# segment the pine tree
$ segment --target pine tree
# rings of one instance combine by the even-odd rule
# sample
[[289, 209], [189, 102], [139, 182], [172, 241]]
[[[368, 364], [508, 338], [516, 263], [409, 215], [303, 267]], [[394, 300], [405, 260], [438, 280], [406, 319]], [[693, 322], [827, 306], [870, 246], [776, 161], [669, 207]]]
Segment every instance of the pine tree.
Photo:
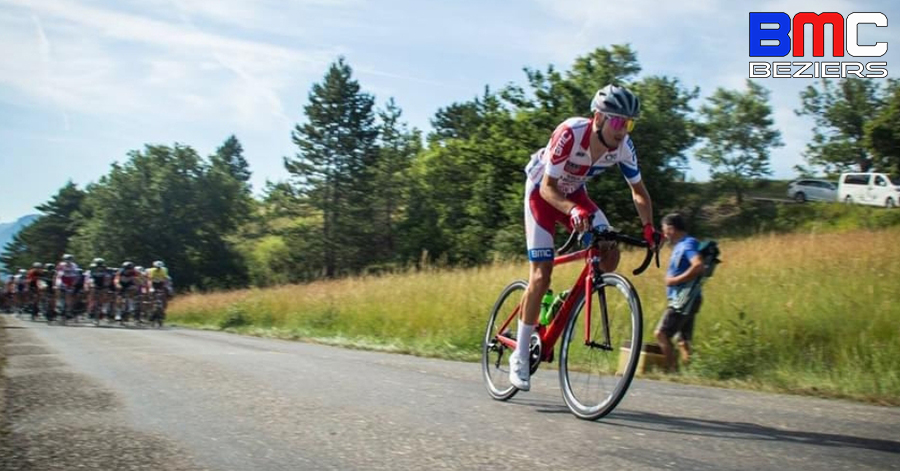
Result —
[[8, 245], [3, 249], [4, 253], [0, 259], [10, 271], [18, 267], [27, 268], [34, 262], [53, 263], [59, 261], [62, 255], [72, 249], [69, 245], [69, 239], [75, 234], [80, 224], [77, 215], [82, 209], [82, 204], [86, 194], [70, 180], [66, 185], [59, 190], [48, 202], [36, 207], [43, 215], [18, 233]]
[[236, 136], [231, 135], [217, 150], [215, 154], [211, 158], [212, 165], [215, 167], [222, 167], [236, 180], [246, 185], [246, 192], [250, 191], [249, 182], [251, 175], [248, 163], [243, 155], [243, 148]]
[[397, 241], [396, 224], [406, 207], [410, 192], [409, 171], [412, 160], [421, 150], [421, 133], [417, 130], [409, 131], [406, 124], [400, 121], [402, 111], [391, 97], [384, 110], [380, 111], [379, 142], [380, 155], [377, 164], [373, 166], [373, 179], [375, 191], [373, 201], [373, 227], [376, 232], [375, 237], [380, 248], [380, 261], [387, 261], [396, 258]]
[[321, 234], [324, 253], [324, 275], [333, 278], [342, 272], [357, 270], [363, 267], [371, 244], [368, 220], [372, 210], [369, 199], [373, 186], [371, 172], [366, 171], [379, 159], [376, 144], [378, 130], [374, 124], [374, 97], [360, 91], [360, 84], [352, 78], [351, 67], [341, 58], [329, 68], [322, 83], [313, 85], [305, 111], [307, 123], [295, 125], [291, 138], [298, 149], [294, 158], [284, 158], [285, 167], [291, 174], [300, 194], [307, 197], [312, 206], [322, 213], [323, 221]]

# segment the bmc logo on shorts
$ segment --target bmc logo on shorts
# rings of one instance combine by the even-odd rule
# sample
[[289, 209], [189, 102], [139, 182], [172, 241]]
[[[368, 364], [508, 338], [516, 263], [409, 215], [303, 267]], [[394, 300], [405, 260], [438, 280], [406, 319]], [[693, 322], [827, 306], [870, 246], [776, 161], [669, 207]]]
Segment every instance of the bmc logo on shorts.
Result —
[[554, 257], [554, 252], [552, 248], [548, 248], [546, 249], [533, 249], [529, 251], [529, 260], [533, 261], [552, 260]]

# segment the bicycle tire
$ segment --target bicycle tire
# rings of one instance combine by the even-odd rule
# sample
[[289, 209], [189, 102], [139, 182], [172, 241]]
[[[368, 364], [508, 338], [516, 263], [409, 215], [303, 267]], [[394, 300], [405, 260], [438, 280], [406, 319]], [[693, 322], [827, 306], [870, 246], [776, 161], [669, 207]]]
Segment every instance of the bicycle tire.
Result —
[[157, 327], [162, 328], [164, 324], [166, 313], [166, 305], [165, 294], [160, 294], [157, 301], [159, 304], [158, 308], [159, 312], [158, 311]]
[[[519, 389], [510, 383], [508, 377], [509, 373], [508, 358], [504, 353], [511, 352], [509, 348], [495, 341], [495, 337], [501, 333], [493, 331], [499, 319], [500, 323], [504, 322], [511, 312], [503, 307], [514, 309], [518, 304], [527, 286], [527, 282], [523, 280], [517, 280], [506, 286], [501, 292], [491, 311], [487, 324], [482, 345], [482, 369], [485, 386], [490, 396], [496, 400], [505, 401], [515, 396]], [[512, 300], [513, 305], [507, 304], [508, 300]]]
[[[572, 356], [569, 350], [573, 344], [573, 340], [585, 303], [584, 295], [576, 302], [562, 337], [562, 344], [560, 349], [559, 372], [560, 385], [565, 402], [571, 412], [579, 418], [587, 420], [597, 420], [612, 412], [625, 396], [635, 374], [641, 349], [643, 330], [642, 310], [639, 295], [629, 280], [617, 273], [607, 273], [602, 276], [604, 287], [613, 288], [610, 292], [617, 292], [624, 295], [630, 317], [631, 331], [620, 336], [629, 338], [618, 338], [612, 341], [610, 357], [616, 357], [617, 370], [620, 359], [615, 355], [622, 345], [622, 341], [630, 340], [631, 346], [624, 368], [620, 375], [616, 372], [612, 374], [614, 385], [609, 393], [595, 404], [585, 404], [586, 400], [573, 390], [573, 376], [579, 375], [581, 379], [587, 379], [588, 385], [594, 376], [594, 371], [582, 372], [571, 371], [569, 363]], [[607, 369], [602, 375], [598, 375], [598, 385], [608, 373], [609, 361], [605, 361]], [[600, 309], [592, 311], [592, 324], [595, 317], [600, 318]], [[594, 347], [586, 347], [582, 345], [589, 353]], [[592, 289], [591, 298], [599, 291]], [[593, 329], [592, 337], [600, 333]], [[575, 346], [581, 343], [576, 341]]]
[[59, 316], [58, 317], [58, 323], [65, 326], [67, 323], [67, 318], [69, 311], [69, 304], [66, 298], [67, 294], [63, 293], [62, 298], [62, 308]]

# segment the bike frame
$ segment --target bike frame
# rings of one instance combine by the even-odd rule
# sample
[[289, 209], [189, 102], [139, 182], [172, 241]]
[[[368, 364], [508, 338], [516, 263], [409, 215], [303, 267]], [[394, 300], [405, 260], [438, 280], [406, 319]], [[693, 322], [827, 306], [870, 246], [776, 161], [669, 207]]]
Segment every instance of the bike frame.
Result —
[[[549, 361], [552, 357], [556, 342], [567, 325], [576, 301], [584, 295], [585, 301], [585, 345], [592, 345], [590, 328], [591, 322], [591, 306], [590, 299], [586, 297], [591, 291], [591, 286], [596, 274], [600, 274], [595, 269], [593, 261], [599, 260], [600, 253], [598, 248], [592, 245], [588, 248], [553, 258], [553, 267], [582, 259], [585, 261], [585, 265], [555, 317], [551, 321], [549, 325], [545, 326], [538, 324], [536, 329], [542, 345], [542, 356], [541, 361]], [[514, 319], [518, 318], [521, 311], [522, 303], [520, 302], [512, 313], [498, 330], [498, 332], [505, 332]], [[501, 335], [497, 335], [497, 340], [511, 349], [516, 349], [517, 341]], [[604, 328], [607, 324], [605, 304], [601, 303], [602, 314], [604, 315]], [[606, 332], [607, 338], [606, 344], [609, 345], [608, 332]]]

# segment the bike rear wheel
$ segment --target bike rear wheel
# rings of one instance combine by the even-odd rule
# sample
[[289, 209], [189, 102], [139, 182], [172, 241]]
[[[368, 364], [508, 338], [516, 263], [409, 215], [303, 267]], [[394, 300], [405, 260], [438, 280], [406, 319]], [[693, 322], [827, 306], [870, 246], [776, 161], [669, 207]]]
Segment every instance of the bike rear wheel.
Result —
[[590, 336], [586, 337], [585, 326], [586, 309], [584, 297], [575, 303], [572, 314], [563, 334], [559, 367], [560, 383], [564, 399], [568, 407], [577, 417], [588, 420], [596, 420], [610, 413], [624, 397], [635, 373], [640, 353], [643, 327], [641, 306], [637, 291], [627, 279], [615, 273], [607, 273], [602, 276], [603, 286], [593, 290], [589, 298], [591, 305]]
[[150, 322], [158, 328], [162, 328], [163, 326], [165, 313], [164, 306], [164, 301], [157, 295], [154, 301], [153, 314]]
[[518, 306], [527, 286], [527, 282], [520, 280], [512, 283], [503, 289], [491, 312], [486, 329], [482, 347], [482, 368], [485, 385], [491, 397], [495, 399], [504, 401], [513, 397], [519, 390], [509, 382], [509, 366], [508, 359], [513, 350], [496, 340], [500, 334], [514, 339], [518, 321], [511, 322], [505, 332], [499, 332], [500, 328]]

